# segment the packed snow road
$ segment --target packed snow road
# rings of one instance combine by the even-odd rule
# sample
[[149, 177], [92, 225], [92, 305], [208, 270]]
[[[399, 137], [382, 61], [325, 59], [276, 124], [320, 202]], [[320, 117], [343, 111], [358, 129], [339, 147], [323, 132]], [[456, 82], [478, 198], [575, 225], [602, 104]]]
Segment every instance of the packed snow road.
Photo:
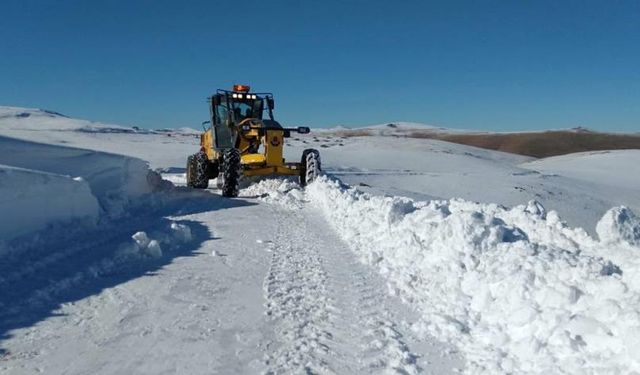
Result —
[[[25, 286], [3, 296], [3, 304], [12, 301], [11, 309], [1, 312], [4, 329], [15, 327], [4, 342], [0, 372], [10, 374], [49, 373], [53, 374], [178, 373], [381, 373], [389, 370], [411, 374], [424, 370], [451, 373], [463, 365], [452, 349], [433, 340], [419, 340], [408, 330], [408, 323], [417, 318], [397, 300], [387, 295], [384, 281], [373, 270], [358, 262], [353, 254], [314, 209], [301, 206], [295, 210], [248, 197], [232, 200], [195, 195], [180, 203], [175, 202], [153, 222], [150, 216], [120, 222], [107, 241], [96, 233], [80, 246], [70, 246], [64, 255], [33, 265], [22, 258], [12, 261], [12, 278], [4, 280], [3, 288], [9, 285]], [[137, 238], [128, 241], [143, 256], [118, 262], [114, 253], [127, 247], [127, 237], [135, 233]], [[157, 240], [163, 254], [153, 254], [148, 243]], [[45, 268], [56, 268], [60, 275], [51, 280], [52, 274]], [[197, 208], [207, 198], [214, 200], [202, 209]], [[49, 278], [38, 281], [38, 272]]]

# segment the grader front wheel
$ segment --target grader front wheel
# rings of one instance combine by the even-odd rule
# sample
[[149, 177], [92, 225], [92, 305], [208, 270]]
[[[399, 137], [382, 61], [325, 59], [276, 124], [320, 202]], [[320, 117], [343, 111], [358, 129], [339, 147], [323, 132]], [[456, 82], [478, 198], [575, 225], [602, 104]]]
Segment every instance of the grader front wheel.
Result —
[[241, 172], [241, 162], [240, 151], [236, 149], [231, 149], [223, 152], [223, 162], [219, 172], [217, 184], [223, 197], [237, 197], [239, 190], [239, 183]]

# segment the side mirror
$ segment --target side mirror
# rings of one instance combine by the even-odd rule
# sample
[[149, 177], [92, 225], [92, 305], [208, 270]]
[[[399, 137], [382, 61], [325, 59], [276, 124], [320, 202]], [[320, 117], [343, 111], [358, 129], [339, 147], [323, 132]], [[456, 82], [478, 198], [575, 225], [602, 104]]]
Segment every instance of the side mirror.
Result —
[[267, 103], [270, 110], [273, 110], [274, 108], [274, 99], [271, 97], [267, 97]]
[[308, 127], [298, 127], [297, 130], [298, 133], [302, 134], [306, 134], [310, 133], [310, 128]]
[[212, 122], [210, 121], [203, 121], [201, 125], [205, 131], [207, 130], [205, 126], [206, 124], [210, 124]]

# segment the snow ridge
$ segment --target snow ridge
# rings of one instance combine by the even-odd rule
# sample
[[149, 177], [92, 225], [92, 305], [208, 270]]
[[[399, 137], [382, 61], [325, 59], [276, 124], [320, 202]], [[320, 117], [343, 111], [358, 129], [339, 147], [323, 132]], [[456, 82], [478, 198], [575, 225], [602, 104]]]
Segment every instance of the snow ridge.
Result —
[[460, 200], [419, 202], [397, 197], [376, 197], [343, 187], [337, 182], [326, 178], [307, 188], [307, 198], [322, 211], [334, 228], [351, 246], [363, 261], [377, 268], [391, 283], [396, 293], [423, 312], [423, 324], [415, 326], [448, 341], [453, 339], [466, 355], [470, 372], [585, 373], [640, 371], [640, 317], [636, 311], [640, 299], [640, 287], [636, 275], [640, 269], [634, 255], [639, 253], [640, 223], [628, 209], [615, 208], [606, 214], [598, 227], [603, 242], [592, 239], [583, 230], [568, 228], [554, 212], [547, 212], [536, 202], [510, 209]]

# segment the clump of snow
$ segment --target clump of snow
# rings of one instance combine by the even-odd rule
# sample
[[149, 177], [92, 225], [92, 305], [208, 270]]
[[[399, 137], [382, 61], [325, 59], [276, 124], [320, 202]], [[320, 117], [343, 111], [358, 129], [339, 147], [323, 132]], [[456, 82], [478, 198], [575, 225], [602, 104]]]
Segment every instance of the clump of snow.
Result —
[[172, 231], [172, 236], [180, 242], [185, 243], [192, 241], [192, 234], [190, 229], [188, 226], [174, 222], [171, 222], [170, 228]]
[[190, 228], [183, 224], [172, 222], [165, 230], [148, 234], [144, 231], [139, 231], [132, 235], [132, 241], [120, 244], [119, 249], [119, 257], [126, 257], [124, 258], [135, 257], [160, 258], [163, 254], [163, 247], [167, 249], [172, 249], [178, 247], [183, 244], [192, 241], [192, 234]]
[[284, 207], [288, 207], [293, 209], [297, 208], [301, 208], [304, 201], [304, 195], [299, 185], [292, 181], [287, 179], [263, 179], [258, 182], [247, 187], [248, 188], [241, 189], [239, 196], [242, 197], [255, 197], [262, 201], [269, 203], [276, 203]]
[[[637, 276], [639, 269], [636, 258], [616, 247], [620, 238], [638, 254], [637, 220], [629, 209], [619, 208], [608, 212], [598, 226], [602, 241], [591, 238], [581, 229], [570, 228], [552, 211], [548, 212], [537, 202], [508, 209], [497, 205], [474, 203], [462, 200], [420, 202], [405, 198], [372, 196], [340, 185], [337, 181], [322, 178], [306, 188], [306, 198], [316, 206], [363, 261], [377, 268], [389, 281], [391, 290], [422, 312], [423, 320], [413, 328], [455, 343], [462, 349], [467, 360], [470, 373], [628, 373], [640, 370], [640, 283]], [[286, 194], [278, 193], [279, 200]]]
[[161, 178], [165, 180], [170, 182], [175, 185], [185, 185], [187, 184], [186, 177], [186, 173], [161, 173]]
[[626, 243], [630, 245], [640, 247], [640, 218], [635, 215], [628, 207], [620, 206], [607, 211], [596, 227], [596, 231], [601, 241], [607, 243]]
[[121, 246], [121, 253], [126, 254], [139, 254], [153, 258], [158, 258], [162, 256], [162, 250], [158, 241], [149, 239], [147, 233], [143, 231], [139, 231], [132, 235], [133, 243], [128, 243]]

